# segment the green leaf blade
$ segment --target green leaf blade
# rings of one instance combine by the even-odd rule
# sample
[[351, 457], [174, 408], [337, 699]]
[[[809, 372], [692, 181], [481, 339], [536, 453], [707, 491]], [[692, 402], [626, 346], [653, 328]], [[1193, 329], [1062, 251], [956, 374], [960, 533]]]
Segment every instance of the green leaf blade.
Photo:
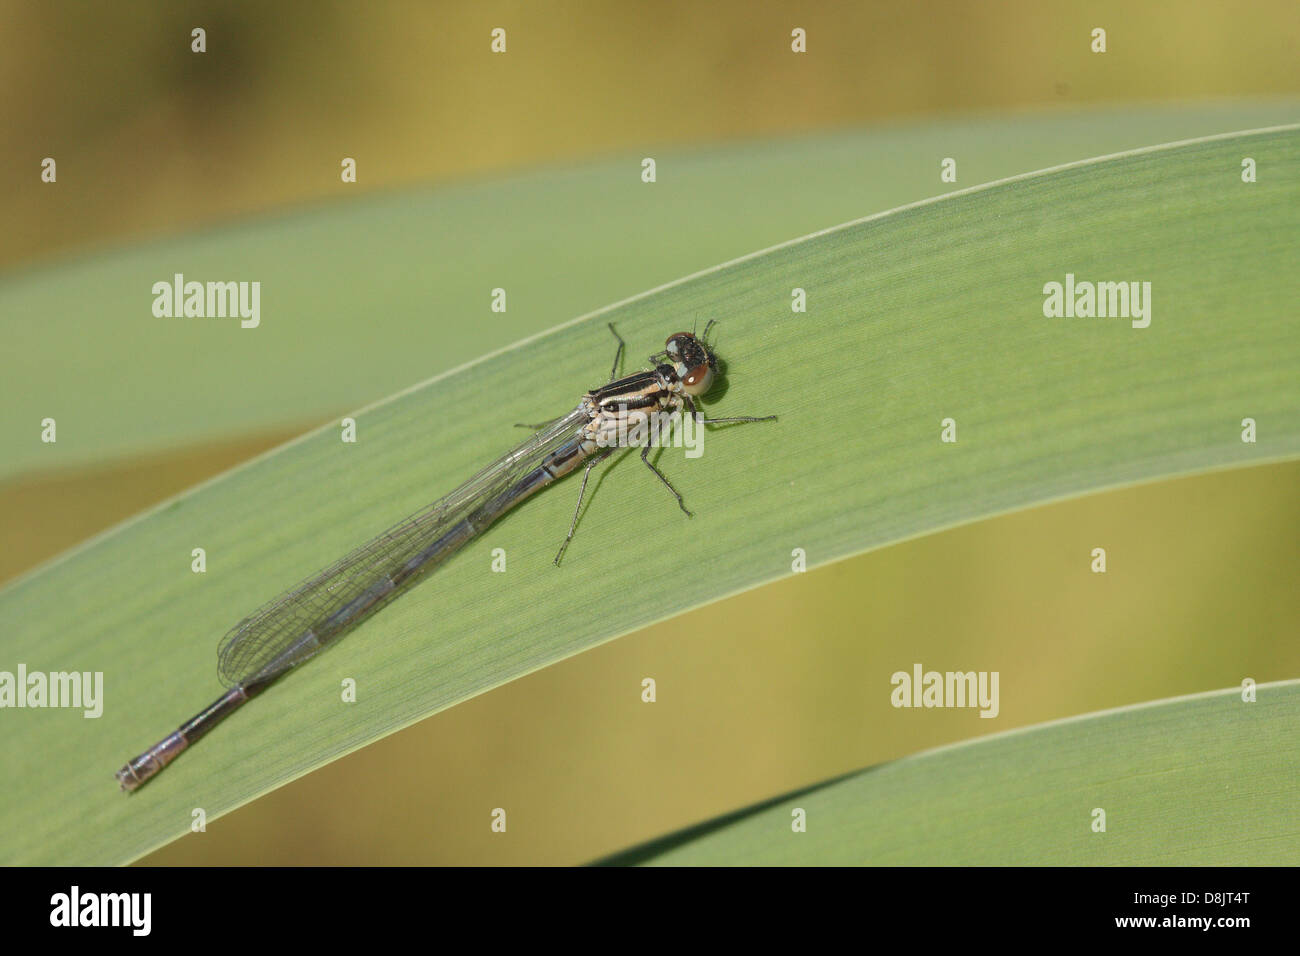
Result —
[[[653, 842], [601, 861], [610, 864], [768, 866], [829, 865], [979, 866], [1294, 865], [1300, 860], [1300, 804], [1295, 800], [1300, 758], [1293, 730], [1300, 717], [1300, 681], [1258, 686], [1256, 702], [1245, 702], [1240, 688], [1095, 714], [980, 738], [875, 767]], [[791, 829], [796, 807], [806, 813], [806, 832]]]
[[[6, 862], [113, 863], [133, 859], [184, 831], [196, 805], [211, 819], [326, 762], [461, 700], [631, 630], [789, 573], [792, 550], [804, 549], [811, 567], [892, 542], [1048, 500], [1195, 470], [1244, 465], [1300, 455], [1300, 344], [1294, 316], [1294, 237], [1300, 230], [1300, 183], [1284, 174], [1240, 184], [1239, 159], [1247, 149], [1264, 171], [1296, 168], [1300, 135], [1292, 128], [1201, 141], [1081, 164], [894, 211], [717, 268], [444, 377], [358, 415], [360, 443], [346, 446], [329, 427], [208, 484], [0, 592], [0, 617], [7, 658], [33, 669], [104, 671], [108, 705], [97, 721], [60, 711], [11, 711], [0, 754], [13, 782], [5, 794]], [[711, 431], [700, 460], [665, 452], [660, 461], [698, 515], [687, 521], [663, 488], [633, 459], [600, 476], [563, 570], [550, 566], [577, 493], [565, 482], [505, 519], [434, 576], [236, 715], [135, 797], [118, 795], [111, 772], [216, 696], [215, 642], [242, 614], [455, 485], [518, 438], [509, 424], [559, 414], [606, 375], [612, 344], [602, 322], [615, 321], [637, 357], [697, 318], [716, 318], [730, 381], [708, 410], [718, 415], [779, 414], [780, 421]], [[1133, 329], [1123, 320], [1043, 318], [1042, 285], [1071, 271], [1085, 278], [1152, 280], [1156, 307], [1150, 329]], [[1248, 414], [1260, 422], [1261, 441], [1243, 445], [1238, 422]], [[349, 677], [362, 689], [357, 705], [340, 704], [339, 684]], [[790, 290], [809, 289], [809, 313], [790, 312]], [[190, 574], [191, 548], [208, 550], [208, 573]], [[490, 553], [499, 546], [509, 555], [506, 575], [490, 572]], [[940, 421], [957, 419], [959, 443], [940, 443]]]

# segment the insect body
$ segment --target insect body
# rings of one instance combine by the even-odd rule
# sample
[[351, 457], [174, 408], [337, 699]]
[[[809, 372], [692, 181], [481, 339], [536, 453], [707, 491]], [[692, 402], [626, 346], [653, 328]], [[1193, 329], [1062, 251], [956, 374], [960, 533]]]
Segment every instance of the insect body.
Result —
[[514, 506], [586, 463], [578, 501], [568, 533], [555, 558], [557, 566], [573, 537], [591, 470], [620, 446], [641, 444], [641, 459], [675, 497], [683, 512], [690, 515], [681, 496], [648, 457], [655, 440], [652, 428], [642, 440], [626, 442], [626, 435], [642, 433], [655, 416], [689, 412], [701, 424], [762, 421], [776, 417], [700, 418], [694, 400], [709, 391], [717, 373], [717, 358], [706, 342], [711, 322], [701, 338], [683, 331], [668, 337], [663, 351], [652, 356], [653, 368], [616, 379], [624, 344], [610, 325], [619, 343], [608, 384], [584, 394], [573, 411], [537, 428], [533, 435], [446, 496], [414, 514], [282, 594], [240, 621], [223, 639], [218, 650], [218, 671], [230, 690], [153, 747], [128, 762], [116, 775], [124, 791], [134, 791], [242, 704], [357, 625], [425, 573], [440, 565]]

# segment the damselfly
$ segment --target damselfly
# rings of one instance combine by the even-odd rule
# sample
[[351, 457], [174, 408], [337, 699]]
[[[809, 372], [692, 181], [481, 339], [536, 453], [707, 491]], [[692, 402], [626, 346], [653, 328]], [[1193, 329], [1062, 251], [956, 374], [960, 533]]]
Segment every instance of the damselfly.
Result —
[[709, 391], [717, 373], [717, 358], [707, 341], [712, 321], [701, 337], [683, 331], [667, 338], [664, 350], [651, 356], [652, 368], [616, 379], [625, 343], [610, 324], [618, 345], [608, 385], [586, 393], [572, 412], [536, 428], [534, 434], [443, 498], [421, 510], [269, 602], [239, 623], [223, 638], [218, 650], [218, 672], [229, 688], [222, 696], [116, 773], [123, 790], [134, 791], [237, 708], [367, 618], [421, 576], [442, 563], [514, 506], [586, 463], [572, 522], [554, 561], [557, 567], [574, 534], [591, 470], [619, 447], [623, 436], [636, 436], [644, 463], [668, 489], [689, 517], [683, 498], [649, 458], [658, 429], [644, 427], [652, 420], [689, 413], [699, 425], [774, 420], [775, 416], [708, 419], [699, 415], [694, 400]]

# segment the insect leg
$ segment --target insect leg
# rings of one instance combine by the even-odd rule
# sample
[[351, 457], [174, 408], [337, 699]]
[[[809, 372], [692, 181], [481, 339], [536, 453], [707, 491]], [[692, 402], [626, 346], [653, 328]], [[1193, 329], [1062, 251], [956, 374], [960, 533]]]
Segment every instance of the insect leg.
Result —
[[569, 531], [554, 560], [554, 565], [559, 566], [562, 558], [574, 535], [590, 473], [595, 466], [608, 457], [612, 450], [608, 449], [590, 460], [585, 468], [578, 501], [574, 513]]

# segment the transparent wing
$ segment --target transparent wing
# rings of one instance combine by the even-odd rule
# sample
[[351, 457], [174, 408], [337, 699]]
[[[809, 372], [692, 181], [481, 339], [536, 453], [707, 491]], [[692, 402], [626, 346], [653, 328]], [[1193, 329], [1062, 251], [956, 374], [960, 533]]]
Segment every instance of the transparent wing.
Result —
[[420, 576], [408, 573], [408, 564], [419, 563], [419, 573], [434, 568], [472, 537], [478, 529], [460, 531], [461, 523], [536, 467], [548, 455], [573, 438], [587, 417], [577, 409], [538, 431], [443, 498], [418, 511], [274, 599], [245, 618], [223, 637], [218, 652], [218, 675], [228, 686], [277, 675], [307, 660], [329, 642]]

